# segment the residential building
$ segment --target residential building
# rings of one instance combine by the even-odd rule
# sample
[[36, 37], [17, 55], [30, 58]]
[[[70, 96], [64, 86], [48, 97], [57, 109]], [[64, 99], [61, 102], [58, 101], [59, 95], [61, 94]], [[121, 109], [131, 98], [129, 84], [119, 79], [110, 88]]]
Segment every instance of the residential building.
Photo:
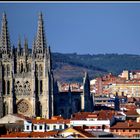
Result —
[[119, 122], [112, 126], [111, 127], [110, 129], [111, 133], [122, 136], [123, 137], [136, 137], [140, 138], [140, 123], [138, 122], [127, 121], [125, 122]]

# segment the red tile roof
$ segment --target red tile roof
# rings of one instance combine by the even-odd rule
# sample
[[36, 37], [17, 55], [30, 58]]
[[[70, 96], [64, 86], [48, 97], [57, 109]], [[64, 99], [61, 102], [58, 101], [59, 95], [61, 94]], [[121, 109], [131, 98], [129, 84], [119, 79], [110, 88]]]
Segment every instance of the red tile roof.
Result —
[[111, 129], [140, 129], [140, 122], [133, 122], [127, 121], [129, 122], [119, 122], [111, 127]]
[[126, 115], [126, 116], [133, 115], [137, 115], [138, 116], [139, 115], [136, 110], [131, 109], [129, 110], [128, 110], [124, 112]]
[[88, 118], [97, 118], [99, 120], [105, 120], [112, 119], [112, 118], [115, 113], [114, 111], [104, 110], [100, 110], [102, 111], [90, 112], [84, 112], [74, 113], [72, 119], [73, 120], [86, 120]]
[[0, 136], [3, 137], [8, 137], [6, 138], [11, 137], [44, 137], [57, 136], [58, 132], [59, 131], [51, 131], [47, 132], [33, 132], [29, 133], [25, 132], [27, 133], [23, 132], [13, 132], [9, 134], [3, 135]]
[[33, 124], [39, 124], [37, 123], [44, 124], [54, 124], [59, 123], [66, 124], [70, 123], [70, 119], [57, 119], [59, 120], [55, 119], [57, 120], [53, 119], [46, 119], [43, 118], [39, 119], [33, 119], [31, 120]]

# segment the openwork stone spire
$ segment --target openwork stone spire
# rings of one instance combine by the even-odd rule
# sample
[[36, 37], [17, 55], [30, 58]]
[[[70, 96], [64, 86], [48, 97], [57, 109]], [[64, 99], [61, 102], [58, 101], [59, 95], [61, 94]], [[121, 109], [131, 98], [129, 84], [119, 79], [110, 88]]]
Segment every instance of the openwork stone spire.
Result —
[[44, 48], [46, 47], [46, 43], [44, 29], [44, 24], [43, 26], [44, 22], [43, 24], [43, 18], [42, 13], [39, 13], [38, 25], [37, 34], [36, 42], [35, 49], [35, 53], [38, 54], [43, 54], [44, 52]]
[[3, 13], [2, 21], [1, 34], [1, 39], [0, 37], [1, 40], [0, 49], [3, 54], [9, 54], [11, 50], [10, 44], [10, 40], [8, 30], [8, 25], [7, 27], [8, 21], [7, 23], [6, 13]]
[[28, 42], [26, 38], [25, 38], [24, 42], [24, 46], [23, 51], [24, 56], [27, 56], [28, 54]]
[[18, 42], [17, 53], [19, 55], [21, 55], [21, 40], [19, 36]]

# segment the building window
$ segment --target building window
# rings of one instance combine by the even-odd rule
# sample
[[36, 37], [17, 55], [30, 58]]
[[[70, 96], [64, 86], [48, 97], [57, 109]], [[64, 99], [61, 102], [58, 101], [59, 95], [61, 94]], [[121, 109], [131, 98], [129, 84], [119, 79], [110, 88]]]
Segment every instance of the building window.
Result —
[[131, 132], [131, 129], [128, 131]]
[[20, 71], [22, 74], [23, 70], [23, 64], [21, 62], [21, 66]]
[[59, 129], [62, 129], [62, 125], [61, 126], [60, 124]]
[[6, 89], [5, 91], [6, 87], [5, 80], [3, 80], [3, 95], [5, 95], [5, 93]]
[[56, 125], [55, 126], [54, 124], [53, 129], [56, 130]]
[[42, 125], [41, 126], [40, 124], [39, 129], [42, 130]]
[[26, 129], [29, 130], [29, 126], [26, 126]]
[[43, 89], [42, 86], [42, 80], [40, 80], [40, 93], [41, 95], [43, 90], [41, 89]]
[[46, 129], [48, 129], [49, 131], [50, 127], [49, 124], [48, 126], [47, 124]]
[[34, 130], [37, 130], [37, 126], [34, 126]]
[[10, 94], [10, 81], [7, 81], [7, 94]]

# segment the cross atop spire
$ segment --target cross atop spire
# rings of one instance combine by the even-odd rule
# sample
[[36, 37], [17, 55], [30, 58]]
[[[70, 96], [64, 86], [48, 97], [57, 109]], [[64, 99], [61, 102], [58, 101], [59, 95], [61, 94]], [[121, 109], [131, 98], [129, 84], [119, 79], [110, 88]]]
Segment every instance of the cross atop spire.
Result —
[[1, 41], [0, 48], [1, 52], [5, 54], [9, 54], [11, 50], [10, 44], [10, 40], [8, 30], [8, 25], [7, 27], [8, 21], [7, 23], [6, 13], [4, 12], [2, 17], [2, 21], [1, 34], [1, 39], [0, 37]]
[[34, 50], [36, 54], [43, 54], [45, 49], [44, 48], [46, 47], [46, 43], [44, 29], [43, 16], [41, 12], [40, 11], [38, 21], [37, 36], [35, 46], [35, 50]]

